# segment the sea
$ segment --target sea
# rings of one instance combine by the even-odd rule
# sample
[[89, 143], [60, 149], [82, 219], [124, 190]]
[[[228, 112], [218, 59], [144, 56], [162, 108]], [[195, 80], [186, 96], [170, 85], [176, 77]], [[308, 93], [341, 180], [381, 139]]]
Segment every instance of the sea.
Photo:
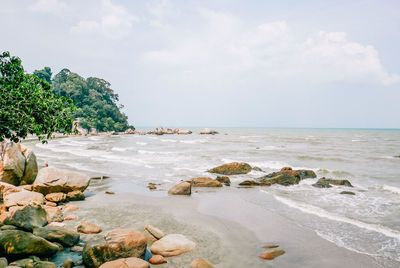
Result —
[[[168, 189], [181, 181], [201, 176], [216, 177], [206, 171], [221, 164], [233, 162], [246, 162], [263, 170], [244, 175], [229, 176], [232, 184], [219, 189], [195, 190], [191, 198], [199, 200], [196, 206], [196, 211], [215, 218], [232, 222], [254, 233], [257, 240], [255, 250], [265, 242], [281, 242], [289, 249], [284, 256], [296, 256], [276, 267], [345, 267], [340, 261], [332, 261], [322, 266], [322, 259], [327, 258], [338, 248], [335, 258], [340, 259], [344, 252], [355, 259], [366, 259], [369, 267], [400, 267], [400, 130], [384, 129], [285, 129], [263, 128], [216, 128], [218, 135], [199, 135], [200, 129], [192, 129], [193, 135], [124, 135], [78, 136], [55, 139], [46, 144], [31, 141], [26, 143], [36, 154], [39, 164], [80, 171], [91, 176], [108, 176], [92, 184], [92, 192], [102, 192], [106, 189], [119, 193], [130, 193], [156, 199], [166, 200], [174, 198], [167, 193]], [[241, 181], [258, 178], [283, 167], [291, 167], [295, 169], [312, 169], [319, 178], [302, 180], [298, 185], [288, 186], [275, 185], [241, 189], [238, 185]], [[318, 188], [311, 186], [321, 177], [349, 180], [354, 187], [336, 186], [329, 188]], [[307, 244], [301, 233], [309, 233], [313, 239], [329, 246], [327, 252]], [[280, 218], [282, 223], [273, 226], [289, 226], [282, 230], [270, 230], [274, 218]], [[302, 253], [309, 258], [315, 253], [317, 259], [312, 262], [302, 260]], [[156, 183], [158, 190], [150, 191], [145, 187], [150, 183]], [[366, 267], [363, 261], [355, 262], [350, 267]], [[257, 259], [252, 267], [273, 267], [264, 265]], [[339, 194], [343, 191], [353, 191], [355, 195]], [[213, 258], [217, 262], [223, 263], [223, 256]], [[214, 200], [211, 206], [201, 200]], [[255, 260], [262, 251], [252, 253]], [[245, 263], [236, 267], [247, 267]]]

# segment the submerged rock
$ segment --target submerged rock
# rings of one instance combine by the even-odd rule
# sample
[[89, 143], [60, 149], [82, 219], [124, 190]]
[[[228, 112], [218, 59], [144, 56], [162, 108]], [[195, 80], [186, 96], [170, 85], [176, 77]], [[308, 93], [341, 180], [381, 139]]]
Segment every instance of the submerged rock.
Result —
[[63, 227], [51, 226], [44, 226], [46, 227], [36, 228], [34, 229], [33, 234], [40, 237], [52, 242], [57, 242], [61, 244], [66, 247], [71, 247], [78, 243], [80, 238], [80, 237], [79, 233], [75, 232]]
[[214, 268], [216, 267], [212, 264], [201, 258], [199, 258], [194, 260], [193, 260], [191, 264], [190, 263], [190, 268]]
[[172, 187], [168, 192], [169, 195], [191, 195], [191, 183], [186, 182], [182, 182]]
[[144, 255], [147, 244], [146, 239], [143, 234], [129, 229], [115, 229], [103, 235], [96, 235], [87, 241], [83, 250], [83, 261], [86, 267], [98, 267], [104, 263], [121, 258], [140, 257]]
[[192, 184], [192, 187], [222, 187], [222, 183], [218, 181], [208, 177], [198, 177], [196, 178], [191, 179], [193, 180], [188, 180], [187, 182]]
[[129, 257], [131, 258], [123, 258], [112, 261], [107, 262], [101, 265], [100, 267], [103, 268], [149, 268], [150, 266], [150, 264], [142, 259], [134, 257]]
[[330, 179], [323, 177], [322, 176], [315, 184], [311, 185], [318, 188], [328, 188], [332, 187], [331, 184], [336, 185], [346, 186], [349, 187], [353, 187], [349, 180], [344, 180], [334, 179]]
[[271, 244], [263, 246], [263, 248], [269, 249], [272, 248], [276, 248], [280, 246], [276, 244]]
[[150, 249], [153, 254], [156, 254], [161, 255], [165, 257], [169, 257], [179, 255], [192, 250], [196, 247], [196, 244], [188, 239], [183, 235], [179, 234], [168, 234], [159, 240], [153, 243]]
[[56, 244], [50, 242], [40, 237], [34, 235], [30, 233], [19, 230], [8, 230], [0, 232], [0, 252], [2, 255], [6, 255], [15, 257], [20, 256], [28, 256], [32, 255], [39, 256], [51, 256], [57, 252], [59, 248]]
[[353, 195], [355, 195], [355, 193], [350, 191], [343, 191], [341, 192], [340, 193], [340, 194]]
[[274, 250], [268, 251], [264, 253], [259, 256], [260, 258], [268, 260], [272, 260], [277, 257], [282, 255], [286, 253], [284, 252], [286, 251], [282, 250], [276, 249], [278, 250]]
[[89, 177], [83, 174], [78, 172], [61, 169], [51, 167], [41, 168], [33, 185], [33, 190], [41, 193], [46, 195], [50, 193], [55, 193], [60, 192], [67, 193], [78, 190], [82, 192], [88, 187], [90, 179]]
[[250, 172], [252, 168], [251, 167], [249, 164], [245, 163], [233, 162], [234, 163], [225, 164], [211, 169], [207, 172], [214, 173], [225, 175], [229, 175], [246, 174]]
[[10, 213], [8, 217], [5, 219], [4, 223], [7, 224], [16, 226], [16, 227], [24, 229], [28, 231], [32, 231], [36, 227], [42, 227], [48, 223], [47, 218], [47, 214], [44, 208], [39, 205], [29, 205], [29, 206], [18, 208]]

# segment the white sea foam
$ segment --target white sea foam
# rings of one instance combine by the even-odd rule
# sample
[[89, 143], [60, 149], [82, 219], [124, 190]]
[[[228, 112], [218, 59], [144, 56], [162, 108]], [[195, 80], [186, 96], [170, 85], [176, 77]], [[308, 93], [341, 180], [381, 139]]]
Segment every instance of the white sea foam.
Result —
[[200, 139], [198, 140], [182, 140], [179, 142], [183, 143], [188, 144], [205, 143], [206, 141], [207, 140]]
[[136, 142], [137, 145], [141, 145], [144, 146], [148, 144], [149, 143], [143, 142]]
[[155, 151], [141, 150], [136, 151], [140, 154], [148, 154], [152, 155], [156, 154], [163, 155], [175, 154], [175, 152], [157, 152]]
[[122, 152], [127, 151], [131, 148], [127, 147], [123, 147], [125, 148], [117, 147], [112, 147], [112, 149], [110, 150], [115, 151]]
[[155, 167], [147, 164], [145, 166], [146, 168], [153, 169]]
[[400, 188], [394, 186], [384, 185], [383, 185], [382, 189], [388, 191], [398, 194], [400, 194]]
[[160, 139], [160, 141], [164, 142], [168, 142], [175, 143], [177, 142], [177, 140], [169, 139]]
[[[353, 219], [348, 218], [344, 216], [329, 212], [321, 208], [311, 205], [297, 201], [292, 200], [278, 196], [274, 196], [275, 199], [288, 206], [309, 214], [335, 221], [347, 223], [370, 231], [377, 232], [384, 235], [388, 237], [396, 238], [396, 239], [400, 240], [400, 232], [381, 225], [367, 223]], [[260, 190], [264, 192], [266, 191]]]

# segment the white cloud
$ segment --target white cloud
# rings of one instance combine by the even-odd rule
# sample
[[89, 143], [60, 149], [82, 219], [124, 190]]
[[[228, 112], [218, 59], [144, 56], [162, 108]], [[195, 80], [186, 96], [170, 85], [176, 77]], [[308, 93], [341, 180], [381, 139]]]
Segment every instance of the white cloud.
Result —
[[100, 34], [105, 36], [109, 38], [115, 38], [117, 39], [129, 35], [134, 21], [139, 21], [139, 19], [129, 13], [123, 6], [115, 5], [109, 0], [102, 0], [102, 13], [101, 17], [97, 20], [82, 20], [76, 25], [71, 28], [71, 32], [75, 34]]
[[175, 28], [175, 32], [169, 31], [168, 45], [164, 48], [147, 52], [143, 58], [145, 62], [159, 66], [163, 66], [169, 71], [176, 69], [185, 73], [192, 73], [202, 76], [235, 79], [241, 78], [249, 80], [257, 80], [292, 81], [301, 80], [313, 83], [322, 83], [338, 81], [379, 83], [385, 85], [389, 85], [400, 81], [400, 77], [396, 74], [390, 74], [381, 63], [378, 53], [374, 47], [350, 41], [344, 32], [321, 32], [311, 33], [307, 38], [299, 39], [284, 20], [264, 23], [255, 27], [248, 27], [240, 20], [230, 14], [223, 13], [207, 10], [198, 10], [204, 21], [202, 29], [198, 29], [192, 34], [182, 35], [182, 27]]
[[40, 12], [47, 13], [56, 14], [66, 9], [67, 7], [66, 3], [63, 2], [58, 0], [37, 0], [36, 3], [29, 7], [29, 10], [36, 12]]

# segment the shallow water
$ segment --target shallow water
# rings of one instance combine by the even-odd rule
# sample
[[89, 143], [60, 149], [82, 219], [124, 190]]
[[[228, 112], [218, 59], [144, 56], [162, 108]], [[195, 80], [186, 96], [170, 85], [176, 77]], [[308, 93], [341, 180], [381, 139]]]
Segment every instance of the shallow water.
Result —
[[[261, 168], [266, 172], [276, 171], [285, 166], [313, 169], [319, 177], [350, 179], [355, 188], [338, 187], [319, 189], [311, 186], [317, 179], [308, 179], [295, 186], [286, 187], [277, 185], [250, 189], [237, 189], [237, 185], [241, 180], [263, 176], [264, 172], [254, 171], [246, 175], [230, 176], [233, 186], [220, 189], [201, 189], [190, 198], [181, 200], [183, 217], [171, 218], [171, 224], [157, 222], [163, 226], [175, 226], [176, 231], [182, 229], [197, 238], [204, 237], [204, 243], [197, 241], [200, 249], [215, 240], [214, 246], [197, 251], [221, 267], [225, 267], [227, 257], [232, 257], [244, 267], [250, 264], [254, 267], [276, 266], [289, 267], [301, 263], [309, 267], [317, 267], [322, 264], [326, 267], [337, 267], [338, 259], [327, 262], [322, 260], [336, 257], [353, 262], [352, 267], [372, 266], [395, 267], [400, 266], [400, 158], [393, 157], [400, 154], [400, 131], [388, 130], [264, 129], [219, 129], [221, 134], [213, 136], [198, 135], [144, 136], [134, 135], [112, 136], [74, 137], [54, 140], [45, 145], [31, 142], [26, 144], [34, 149], [40, 163], [47, 161], [50, 166], [79, 170], [90, 175], [107, 175], [112, 178], [101, 181], [94, 181], [89, 190], [95, 193], [110, 189], [118, 194], [131, 193], [133, 201], [125, 197], [125, 204], [115, 204], [115, 215], [100, 223], [117, 228], [112, 219], [136, 211], [140, 218], [136, 224], [131, 220], [133, 227], [143, 228], [146, 218], [152, 219], [147, 212], [158, 209], [166, 220], [170, 214], [161, 213], [160, 208], [177, 206], [174, 197], [168, 197], [165, 190], [181, 180], [199, 176], [211, 176], [205, 170], [218, 165], [234, 161], [242, 161]], [[270, 241], [272, 237], [275, 242], [283, 244], [288, 253], [271, 262], [260, 262], [257, 257], [261, 243]], [[231, 222], [234, 229], [249, 233], [246, 239], [232, 238], [240, 248], [222, 246], [228, 233], [219, 227], [216, 218], [226, 223]], [[187, 215], [193, 216], [198, 212], [209, 217], [211, 231], [201, 228], [202, 233], [195, 233], [190, 228], [195, 222], [189, 223]], [[95, 219], [108, 218], [109, 204], [100, 202], [103, 208], [86, 216]], [[149, 182], [160, 183], [159, 191], [151, 192], [144, 188]], [[159, 204], [153, 208], [134, 210], [138, 207], [150, 204]], [[345, 189], [355, 192], [355, 196], [338, 194]], [[99, 200], [97, 194], [83, 203], [93, 205], [90, 200]], [[182, 264], [197, 254], [192, 253], [183, 258]], [[285, 230], [270, 230], [280, 226], [288, 226]]]

